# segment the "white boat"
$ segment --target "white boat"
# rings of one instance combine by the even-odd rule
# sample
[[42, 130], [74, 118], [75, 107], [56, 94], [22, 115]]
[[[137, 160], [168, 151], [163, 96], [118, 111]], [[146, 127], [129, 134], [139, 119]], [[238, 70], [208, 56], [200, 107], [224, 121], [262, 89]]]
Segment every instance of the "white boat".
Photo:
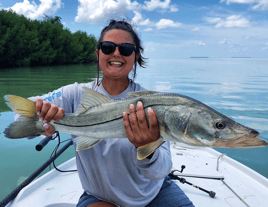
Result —
[[[266, 207], [268, 199], [268, 179], [242, 164], [210, 148], [199, 148], [193, 149], [183, 148], [176, 144], [172, 144], [171, 150], [173, 162], [173, 168], [180, 170], [182, 165], [186, 166], [182, 173], [174, 173], [187, 181], [205, 189], [216, 193], [214, 198], [210, 197], [208, 193], [202, 191], [190, 185], [182, 183], [178, 181], [174, 181], [187, 195], [196, 207]], [[37, 179], [22, 189], [16, 198], [7, 205], [9, 207], [75, 207], [79, 199], [83, 192], [77, 172], [62, 173], [54, 169]], [[57, 167], [62, 170], [71, 170], [76, 169], [76, 160], [73, 158]]]

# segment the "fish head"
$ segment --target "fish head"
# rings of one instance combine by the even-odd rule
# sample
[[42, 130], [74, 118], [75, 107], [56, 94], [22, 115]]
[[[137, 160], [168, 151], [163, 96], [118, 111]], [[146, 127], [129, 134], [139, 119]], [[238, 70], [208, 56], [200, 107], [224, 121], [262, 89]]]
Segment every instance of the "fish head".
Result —
[[260, 147], [267, 146], [268, 142], [257, 137], [260, 133], [255, 130], [250, 128], [242, 125], [212, 109], [203, 109], [201, 108], [194, 111], [189, 118], [187, 126], [185, 133], [191, 139], [195, 140], [197, 145], [203, 145], [216, 147], [229, 148], [243, 148]]

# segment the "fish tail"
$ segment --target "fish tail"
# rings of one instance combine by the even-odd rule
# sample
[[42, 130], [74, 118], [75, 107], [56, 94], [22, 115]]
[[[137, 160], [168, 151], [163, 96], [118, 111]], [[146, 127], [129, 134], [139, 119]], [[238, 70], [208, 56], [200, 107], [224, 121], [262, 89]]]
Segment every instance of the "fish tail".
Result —
[[157, 141], [144, 145], [140, 147], [138, 147], [137, 152], [137, 158], [138, 160], [142, 160], [144, 159], [156, 151], [157, 147], [158, 148], [165, 142], [161, 136]]
[[40, 134], [45, 130], [40, 127], [38, 128], [36, 124], [39, 119], [37, 114], [36, 113], [36, 107], [35, 102], [28, 100], [28, 99], [13, 95], [7, 95], [4, 97], [7, 102], [6, 103], [13, 111], [20, 115], [19, 120], [12, 123], [5, 129], [4, 133], [7, 138], [15, 139], [20, 138], [28, 137], [29, 138], [33, 138], [40, 135]]

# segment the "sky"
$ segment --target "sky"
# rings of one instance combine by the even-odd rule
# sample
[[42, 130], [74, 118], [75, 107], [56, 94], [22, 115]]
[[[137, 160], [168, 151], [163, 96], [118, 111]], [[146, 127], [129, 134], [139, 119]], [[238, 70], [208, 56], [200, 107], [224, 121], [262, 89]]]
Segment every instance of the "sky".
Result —
[[268, 58], [268, 0], [145, 0], [40, 0], [0, 0], [0, 9], [7, 9], [11, 8], [19, 14], [22, 14], [31, 19], [43, 20], [44, 14], [51, 16], [60, 16], [64, 27], [73, 32], [80, 30], [95, 35], [98, 39], [102, 28], [109, 23], [110, 19], [114, 19], [118, 20], [125, 19], [131, 22], [141, 39], [144, 49], [144, 56], [150, 58], [177, 58], [200, 57], [209, 57], [213, 58], [224, 57], [243, 57]]

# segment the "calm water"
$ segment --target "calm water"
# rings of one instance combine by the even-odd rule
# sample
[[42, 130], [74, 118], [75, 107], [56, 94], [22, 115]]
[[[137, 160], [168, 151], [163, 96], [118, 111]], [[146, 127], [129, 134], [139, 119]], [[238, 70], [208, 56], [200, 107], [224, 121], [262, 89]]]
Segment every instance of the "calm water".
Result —
[[[167, 92], [174, 92], [189, 96], [201, 101], [224, 114], [233, 118], [240, 123], [255, 129], [261, 133], [260, 137], [268, 141], [268, 59], [223, 59], [169, 59], [157, 60], [153, 59], [149, 60], [147, 69], [139, 68], [136, 81], [146, 88], [152, 90]], [[3, 135], [4, 129], [14, 120], [14, 113], [9, 110], [2, 99], [0, 104], [0, 200], [2, 199], [49, 158], [50, 155], [57, 143], [55, 140], [51, 142], [40, 152], [35, 151], [35, 146], [40, 140], [40, 138], [29, 140], [20, 139], [16, 140], [6, 139]], [[43, 94], [68, 84], [76, 82], [90, 82], [95, 76], [95, 69], [94, 65], [74, 65], [70, 66], [33, 68], [11, 69], [0, 72], [0, 98], [7, 94], [14, 94], [26, 97]], [[216, 149], [219, 151], [248, 166], [268, 178], [268, 147], [243, 150], [235, 149]], [[74, 150], [71, 146], [56, 162], [57, 165], [74, 156]], [[61, 135], [63, 140], [71, 137], [66, 134]]]

